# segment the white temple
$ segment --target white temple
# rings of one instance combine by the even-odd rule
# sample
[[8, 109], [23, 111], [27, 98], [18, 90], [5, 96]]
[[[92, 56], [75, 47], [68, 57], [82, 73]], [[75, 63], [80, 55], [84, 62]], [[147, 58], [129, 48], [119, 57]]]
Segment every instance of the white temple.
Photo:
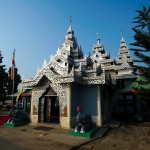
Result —
[[31, 105], [31, 111], [30, 115], [33, 124], [44, 122], [48, 123], [56, 121], [64, 128], [72, 128], [74, 125], [74, 120], [77, 114], [76, 107], [80, 105], [84, 113], [91, 115], [94, 122], [99, 126], [101, 126], [110, 120], [112, 116], [112, 112], [114, 111], [115, 104], [114, 104], [117, 100], [117, 93], [120, 88], [120, 83], [123, 89], [132, 78], [136, 78], [135, 72], [135, 68], [132, 67], [133, 61], [130, 57], [130, 53], [129, 52], [124, 38], [122, 37], [119, 50], [119, 54], [117, 60], [111, 59], [109, 53], [105, 51], [99, 37], [96, 43], [93, 48], [93, 54], [88, 56], [83, 57], [83, 53], [81, 48], [78, 44], [71, 25], [70, 25], [65, 36], [64, 41], [54, 56], [50, 56], [49, 62], [44, 61], [42, 68], [37, 70], [37, 74], [35, 76], [32, 80], [24, 80], [23, 84], [23, 88], [27, 89], [30, 88], [32, 89]]

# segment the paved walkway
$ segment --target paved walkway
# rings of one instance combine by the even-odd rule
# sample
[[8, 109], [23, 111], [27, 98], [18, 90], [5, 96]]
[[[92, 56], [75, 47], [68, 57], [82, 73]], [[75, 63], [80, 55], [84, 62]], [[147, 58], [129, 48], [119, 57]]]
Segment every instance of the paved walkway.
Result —
[[[52, 125], [38, 124], [37, 126], [33, 125], [29, 125], [18, 127], [13, 128], [11, 127], [3, 127], [5, 126], [0, 127], [0, 145], [3, 140], [3, 143], [1, 144], [7, 143], [4, 145], [3, 146], [3, 150], [8, 150], [8, 149], [11, 144], [11, 150], [16, 149], [16, 145], [19, 149], [20, 150], [41, 150], [39, 149], [45, 150], [50, 149], [50, 148], [54, 150], [56, 149], [59, 150], [68, 150], [73, 149], [79, 145], [82, 145], [89, 142], [90, 141], [99, 138], [106, 132], [106, 128], [102, 130], [101, 128], [94, 137], [95, 138], [89, 139], [81, 137], [76, 137], [69, 135], [69, 130], [60, 128], [60, 127], [56, 125]], [[8, 143], [10, 144], [8, 146], [7, 142]]]

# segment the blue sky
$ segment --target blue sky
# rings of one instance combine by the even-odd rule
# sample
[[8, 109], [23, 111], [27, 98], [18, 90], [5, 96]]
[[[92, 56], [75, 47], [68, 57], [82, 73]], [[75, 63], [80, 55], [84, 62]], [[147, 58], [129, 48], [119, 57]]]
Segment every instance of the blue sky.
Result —
[[4, 58], [2, 63], [5, 64], [7, 69], [11, 66], [11, 60], [14, 47], [16, 51], [15, 61], [20, 75], [26, 78], [34, 77], [36, 73], [37, 67], [41, 68], [44, 60], [46, 59], [48, 63], [51, 54], [55, 55], [57, 50], [61, 45], [64, 39], [67, 30], [69, 26], [69, 16], [72, 16], [72, 26], [79, 45], [81, 45], [84, 54], [92, 53], [92, 47], [97, 41], [97, 33], [99, 33], [101, 40], [106, 52], [110, 52], [111, 58], [116, 58], [118, 55], [119, 46], [121, 38], [121, 32], [125, 33], [123, 34], [129, 49], [132, 46], [128, 45], [133, 42], [133, 33], [132, 28], [135, 25], [132, 23], [133, 19], [137, 14], [134, 10], [141, 9], [143, 4], [146, 6], [150, 5], [150, 0], [0, 0], [0, 50]]

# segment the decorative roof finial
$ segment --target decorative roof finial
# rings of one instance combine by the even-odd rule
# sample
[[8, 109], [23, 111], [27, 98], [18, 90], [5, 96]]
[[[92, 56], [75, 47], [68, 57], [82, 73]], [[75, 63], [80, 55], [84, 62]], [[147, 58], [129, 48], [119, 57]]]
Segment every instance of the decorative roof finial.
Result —
[[97, 39], [97, 45], [100, 45], [100, 37], [99, 33], [96, 33], [98, 38]]
[[69, 20], [71, 26], [72, 23], [72, 16], [69, 16]]
[[124, 35], [124, 34], [122, 30], [121, 35], [122, 37], [121, 42], [125, 42]]
[[123, 30], [121, 33], [122, 38], [124, 35]]
[[99, 40], [100, 38], [100, 37], [99, 33], [96, 33], [98, 38]]

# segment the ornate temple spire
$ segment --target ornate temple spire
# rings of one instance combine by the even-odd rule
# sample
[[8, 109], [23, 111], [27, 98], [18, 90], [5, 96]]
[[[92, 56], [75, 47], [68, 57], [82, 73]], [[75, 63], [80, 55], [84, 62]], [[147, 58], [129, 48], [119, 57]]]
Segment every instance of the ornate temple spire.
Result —
[[71, 72], [73, 67], [76, 66], [76, 69], [79, 65], [78, 60], [83, 58], [83, 55], [81, 46], [78, 46], [77, 40], [75, 36], [74, 37], [74, 32], [71, 23], [72, 22], [70, 18], [70, 24], [65, 36], [65, 38], [60, 48], [59, 47], [56, 54], [53, 58], [53, 60], [51, 57], [51, 70], [56, 73], [59, 74], [64, 75], [62, 74], [67, 74]]
[[116, 64], [119, 65], [124, 65], [125, 66], [133, 64], [133, 60], [130, 56], [130, 54], [127, 46], [125, 40], [123, 36], [123, 34], [120, 35], [122, 35], [119, 49], [118, 60], [116, 60]]
[[122, 33], [121, 44], [120, 42], [119, 53], [119, 59], [122, 59], [123, 56], [127, 56], [125, 57], [130, 58], [130, 54], [126, 44], [125, 40], [123, 36], [123, 35]]
[[77, 41], [75, 41], [74, 32], [71, 25], [70, 25], [67, 31], [67, 33], [65, 38], [66, 42], [67, 40], [71, 40], [75, 42]]
[[67, 50], [69, 52], [69, 56], [73, 57], [71, 58], [74, 59], [78, 59], [83, 58], [83, 55], [81, 46], [78, 46], [77, 39], [74, 35], [74, 29], [73, 31], [71, 23], [72, 21], [70, 18], [70, 25], [65, 36], [65, 39], [62, 45], [61, 50], [62, 48], [65, 52]]
[[98, 64], [101, 64], [101, 61], [107, 57], [107, 54], [106, 54], [104, 49], [103, 46], [100, 41], [100, 37], [98, 33], [96, 34], [98, 34], [97, 43], [98, 44], [94, 45], [93, 50], [93, 58], [92, 56], [93, 62], [94, 62]]
[[72, 28], [72, 24], [71, 26], [72, 22], [72, 17], [70, 15], [69, 20], [70, 24], [68, 30], [67, 31], [66, 38], [64, 39], [68, 40], [66, 39], [71, 40], [75, 42], [77, 41], [75, 41], [74, 32]]
[[72, 26], [70, 25], [67, 31], [67, 34], [73, 34], [74, 36], [74, 31], [72, 30]]
[[99, 35], [97, 39], [97, 43], [98, 44], [94, 45], [93, 49], [93, 53], [100, 54], [104, 51], [104, 49], [100, 41], [100, 39]]

